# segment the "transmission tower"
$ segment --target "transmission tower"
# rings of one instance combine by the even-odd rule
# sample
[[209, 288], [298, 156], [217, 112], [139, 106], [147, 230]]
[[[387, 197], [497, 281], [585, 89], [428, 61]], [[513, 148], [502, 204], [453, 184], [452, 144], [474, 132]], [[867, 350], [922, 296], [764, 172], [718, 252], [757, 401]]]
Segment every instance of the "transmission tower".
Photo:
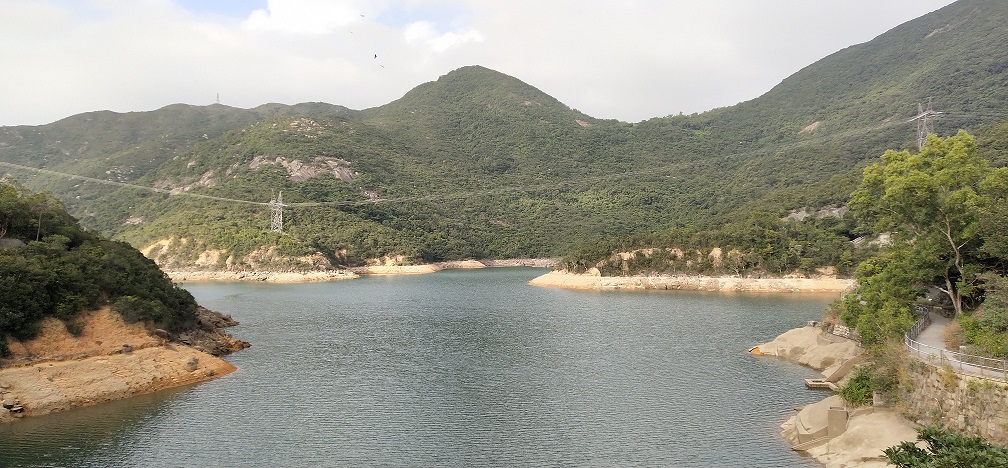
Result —
[[931, 98], [929, 98], [926, 110], [919, 102], [918, 105], [918, 115], [913, 119], [918, 121], [918, 148], [921, 149], [926, 142], [928, 135], [935, 133], [934, 128], [934, 118], [939, 113], [934, 111], [932, 105]]
[[276, 198], [271, 200], [269, 204], [271, 211], [271, 222], [270, 227], [271, 231], [281, 233], [283, 229], [283, 209], [284, 205], [282, 199], [282, 192], [279, 192]]

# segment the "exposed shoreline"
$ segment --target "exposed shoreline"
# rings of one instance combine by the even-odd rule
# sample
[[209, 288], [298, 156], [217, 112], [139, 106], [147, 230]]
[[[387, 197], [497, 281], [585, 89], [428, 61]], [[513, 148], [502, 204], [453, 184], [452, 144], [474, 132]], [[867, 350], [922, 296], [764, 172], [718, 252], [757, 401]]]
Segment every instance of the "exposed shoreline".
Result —
[[[888, 467], [882, 451], [903, 441], [915, 441], [917, 435], [914, 424], [892, 408], [871, 406], [853, 407], [846, 404], [838, 395], [831, 393], [828, 397], [802, 407], [781, 425], [781, 435], [795, 450], [804, 452], [827, 468], [858, 467]], [[807, 326], [786, 331], [770, 342], [760, 344], [753, 348], [753, 353], [764, 356], [773, 356], [821, 371], [825, 382], [847, 372], [860, 358], [860, 347], [852, 341], [823, 332], [818, 327]]]
[[164, 271], [174, 282], [201, 282], [222, 281], [229, 282], [238, 281], [284, 283], [297, 283], [335, 281], [358, 278], [354, 272], [343, 270], [289, 272], [273, 271], [221, 271], [199, 270], [186, 270], [184, 271]]
[[220, 358], [186, 345], [170, 342], [147, 331], [141, 323], [125, 324], [119, 315], [107, 309], [87, 313], [83, 318], [84, 330], [79, 337], [70, 336], [61, 321], [51, 318], [44, 319], [41, 334], [33, 340], [11, 343], [13, 357], [4, 361], [5, 367], [0, 367], [0, 399], [4, 404], [0, 412], [0, 423], [10, 422], [22, 417], [37, 416], [97, 404], [205, 381], [234, 372], [236, 367]]
[[507, 267], [519, 267], [552, 268], [557, 264], [557, 260], [548, 258], [519, 258], [521, 259], [462, 260], [413, 265], [403, 265], [391, 264], [360, 266], [342, 270], [302, 271], [233, 271], [189, 270], [165, 271], [173, 281], [182, 282], [227, 281], [246, 281], [280, 283], [301, 283], [346, 280], [371, 275], [402, 275], [427, 274], [449, 269], [473, 269]]
[[667, 275], [612, 277], [587, 274], [577, 274], [560, 271], [552, 271], [529, 281], [530, 285], [585, 290], [644, 290], [648, 289], [735, 292], [758, 292], [833, 293], [841, 293], [853, 287], [855, 280], [831, 277], [803, 278], [745, 278], [729, 276], [675, 275]]

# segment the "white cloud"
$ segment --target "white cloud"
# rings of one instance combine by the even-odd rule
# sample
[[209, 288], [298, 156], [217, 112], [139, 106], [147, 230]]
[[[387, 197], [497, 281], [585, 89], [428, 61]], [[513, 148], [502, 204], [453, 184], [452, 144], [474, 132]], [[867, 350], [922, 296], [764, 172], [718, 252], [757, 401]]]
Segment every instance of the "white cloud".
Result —
[[474, 29], [468, 29], [456, 32], [452, 31], [444, 33], [439, 33], [434, 23], [427, 21], [416, 21], [406, 26], [403, 30], [403, 37], [406, 43], [414, 47], [423, 47], [438, 53], [444, 52], [453, 47], [472, 42], [483, 42], [484, 38], [480, 32]]
[[266, 9], [259, 9], [252, 12], [244, 24], [248, 29], [256, 31], [275, 31], [289, 33], [299, 33], [320, 35], [330, 33], [342, 29], [360, 19], [363, 9], [357, 4], [353, 2], [341, 2], [325, 0], [269, 0]]
[[797, 70], [840, 49], [867, 40], [903, 22], [952, 2], [948, 0], [853, 0], [837, 3], [796, 0], [709, 0], [689, 2], [574, 0], [487, 2], [478, 0], [274, 0], [243, 20], [232, 16], [188, 12], [172, 0], [0, 0], [0, 44], [5, 44], [0, 85], [0, 125], [42, 124], [81, 112], [103, 109], [119, 111], [150, 110], [174, 103], [210, 104], [219, 91], [222, 103], [246, 108], [269, 102], [323, 101], [360, 109], [389, 103], [414, 87], [464, 65], [481, 65], [510, 74], [593, 116], [633, 121], [676, 113], [704, 111], [757, 97]]

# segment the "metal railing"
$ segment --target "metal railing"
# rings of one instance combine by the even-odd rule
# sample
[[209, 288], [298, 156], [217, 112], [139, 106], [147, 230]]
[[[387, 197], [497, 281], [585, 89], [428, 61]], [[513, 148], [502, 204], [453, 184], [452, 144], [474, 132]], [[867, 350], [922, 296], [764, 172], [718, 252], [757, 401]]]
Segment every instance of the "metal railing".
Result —
[[916, 309], [919, 312], [920, 316], [916, 323], [912, 326], [910, 330], [905, 333], [905, 339], [915, 340], [926, 327], [931, 324], [930, 313], [928, 308], [918, 306]]
[[904, 334], [904, 343], [910, 353], [920, 360], [935, 365], [943, 367], [947, 365], [958, 373], [968, 374], [993, 379], [1008, 380], [1008, 361], [963, 353], [935, 347], [921, 343], [915, 340], [921, 332], [931, 321], [929, 314], [926, 310], [912, 328]]

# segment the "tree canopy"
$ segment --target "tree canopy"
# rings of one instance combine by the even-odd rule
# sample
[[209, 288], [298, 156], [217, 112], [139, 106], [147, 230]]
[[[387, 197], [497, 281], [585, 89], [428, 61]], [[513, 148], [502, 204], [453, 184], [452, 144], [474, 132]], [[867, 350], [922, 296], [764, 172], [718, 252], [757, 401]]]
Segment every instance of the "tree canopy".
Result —
[[969, 437], [951, 429], [931, 426], [917, 428], [918, 434], [917, 440], [926, 443], [926, 447], [920, 447], [912, 442], [905, 441], [898, 445], [885, 449], [884, 453], [890, 464], [903, 468], [953, 467], [958, 468], [985, 468], [1008, 467], [1008, 448], [992, 444], [979, 437]]
[[922, 280], [927, 281], [926, 274], [939, 279], [938, 287], [948, 296], [957, 314], [963, 312], [963, 301], [975, 294], [975, 282], [986, 256], [983, 250], [985, 233], [981, 223], [985, 209], [990, 209], [998, 197], [1004, 198], [1004, 193], [999, 191], [999, 171], [992, 170], [978, 154], [975, 139], [963, 130], [956, 135], [945, 139], [932, 135], [919, 153], [889, 150], [882, 157], [882, 161], [865, 168], [863, 182], [851, 196], [851, 207], [858, 215], [872, 223], [876, 233], [891, 232], [895, 243], [908, 246], [905, 252], [914, 269], [918, 269]]
[[997, 354], [1004, 354], [1000, 347], [1005, 329], [999, 325], [1001, 310], [996, 299], [988, 307], [973, 311], [988, 298], [1000, 297], [1008, 252], [1005, 242], [1005, 199], [1008, 187], [1008, 169], [992, 167], [979, 153], [975, 140], [967, 131], [943, 139], [932, 134], [918, 153], [888, 150], [880, 161], [865, 168], [862, 182], [852, 194], [850, 204], [852, 211], [878, 235], [889, 234], [892, 238], [879, 252], [859, 265], [856, 274], [860, 285], [856, 293], [844, 299], [841, 317], [845, 323], [856, 328], [864, 344], [872, 346], [902, 335], [915, 321], [914, 301], [934, 287], [944, 294], [952, 310], [961, 317], [961, 323], [971, 342], [984, 343]]
[[81, 311], [109, 304], [129, 321], [148, 320], [156, 327], [177, 330], [190, 326], [196, 318], [196, 302], [188, 292], [172, 283], [164, 273], [150, 260], [124, 242], [112, 241], [79, 229], [76, 221], [63, 210], [61, 204], [49, 193], [33, 194], [5, 179], [0, 179], [0, 224], [5, 242], [0, 245], [0, 357], [7, 354], [6, 338], [25, 339], [35, 336], [42, 318], [55, 317], [67, 323], [69, 331], [80, 330], [75, 321]]

